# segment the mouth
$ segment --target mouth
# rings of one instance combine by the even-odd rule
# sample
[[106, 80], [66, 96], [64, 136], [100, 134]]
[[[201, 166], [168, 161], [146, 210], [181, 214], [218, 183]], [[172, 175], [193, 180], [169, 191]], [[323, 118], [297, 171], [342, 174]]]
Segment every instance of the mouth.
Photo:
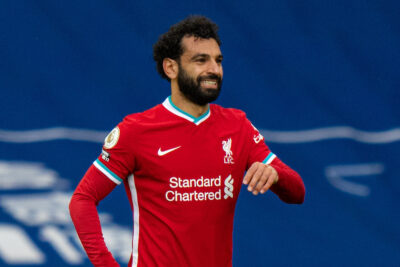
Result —
[[203, 86], [201, 87], [210, 88], [217, 88], [218, 84], [219, 83], [215, 80], [202, 80], [200, 84]]
[[216, 75], [211, 75], [203, 77], [202, 77], [199, 79], [200, 85], [202, 88], [209, 89], [217, 89], [219, 88], [221, 79]]

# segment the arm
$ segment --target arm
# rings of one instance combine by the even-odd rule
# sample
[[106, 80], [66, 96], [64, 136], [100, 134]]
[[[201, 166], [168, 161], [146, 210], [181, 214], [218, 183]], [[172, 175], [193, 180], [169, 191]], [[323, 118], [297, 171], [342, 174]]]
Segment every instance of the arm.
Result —
[[270, 165], [276, 170], [278, 177], [278, 181], [271, 186], [271, 191], [275, 193], [281, 200], [287, 203], [294, 204], [301, 204], [304, 202], [305, 194], [305, 187], [303, 182], [299, 174], [281, 161], [280, 159], [276, 158]]
[[96, 168], [92, 165], [88, 170], [74, 192], [69, 205], [70, 214], [75, 227], [82, 244], [90, 260], [94, 266], [98, 267], [102, 266], [109, 267], [119, 266], [107, 248], [104, 241], [98, 213], [96, 207], [100, 201], [112, 191], [116, 185]]
[[249, 154], [247, 166], [251, 166], [248, 169], [243, 181], [244, 184], [248, 184], [248, 191], [252, 192], [255, 196], [259, 193], [263, 194], [270, 189], [284, 202], [294, 204], [300, 204], [304, 202], [305, 192], [304, 184], [299, 174], [281, 161], [274, 153], [272, 153], [264, 141], [264, 138], [254, 126], [246, 118], [245, 123], [245, 129], [247, 129], [249, 144]]
[[248, 191], [252, 192], [255, 196], [259, 193], [263, 194], [270, 189], [284, 202], [292, 204], [300, 204], [304, 202], [305, 192], [305, 188], [302, 180], [298, 173], [293, 170], [277, 158], [275, 158], [270, 164], [266, 164], [259, 162], [254, 162], [245, 175], [243, 183], [248, 185]]

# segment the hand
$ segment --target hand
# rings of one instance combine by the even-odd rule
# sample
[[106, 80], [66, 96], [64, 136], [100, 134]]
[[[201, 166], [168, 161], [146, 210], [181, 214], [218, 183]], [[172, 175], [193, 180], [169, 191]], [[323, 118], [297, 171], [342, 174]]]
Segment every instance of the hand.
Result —
[[243, 183], [248, 184], [248, 191], [252, 192], [254, 195], [258, 195], [259, 191], [262, 194], [266, 192], [273, 184], [277, 183], [279, 179], [277, 171], [272, 166], [264, 164], [260, 162], [254, 162], [248, 170], [244, 178]]

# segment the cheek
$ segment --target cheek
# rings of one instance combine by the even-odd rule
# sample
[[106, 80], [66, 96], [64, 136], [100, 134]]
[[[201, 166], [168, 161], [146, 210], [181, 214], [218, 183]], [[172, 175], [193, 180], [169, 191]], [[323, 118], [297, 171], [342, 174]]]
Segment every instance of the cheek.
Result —
[[189, 67], [186, 71], [186, 72], [189, 76], [193, 78], [196, 78], [200, 75], [202, 70], [198, 68], [194, 67], [190, 68]]

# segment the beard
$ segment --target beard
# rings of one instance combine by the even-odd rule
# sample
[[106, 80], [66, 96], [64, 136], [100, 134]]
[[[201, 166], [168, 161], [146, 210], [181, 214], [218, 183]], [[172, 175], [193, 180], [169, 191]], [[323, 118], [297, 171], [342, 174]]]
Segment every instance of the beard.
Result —
[[[198, 105], [203, 106], [211, 102], [215, 101], [218, 97], [220, 93], [222, 84], [222, 80], [221, 76], [214, 74], [204, 76], [200, 76], [196, 79], [190, 77], [188, 73], [179, 65], [178, 82], [179, 89], [184, 96], [189, 100], [194, 103]], [[205, 80], [210, 80], [208, 79], [216, 80], [217, 84], [217, 89], [203, 88], [201, 86], [201, 82]]]

